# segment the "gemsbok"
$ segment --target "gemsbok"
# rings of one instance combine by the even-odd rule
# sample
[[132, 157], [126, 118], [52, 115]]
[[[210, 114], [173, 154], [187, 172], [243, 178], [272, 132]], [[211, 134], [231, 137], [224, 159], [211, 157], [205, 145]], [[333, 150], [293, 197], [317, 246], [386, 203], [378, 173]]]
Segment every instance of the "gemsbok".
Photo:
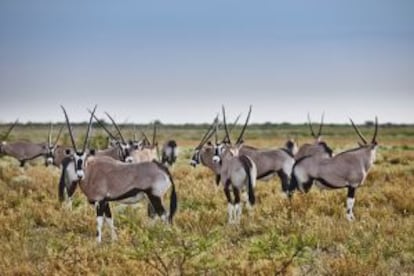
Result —
[[[227, 143], [221, 147], [216, 147], [215, 154], [212, 161], [220, 166], [220, 179], [224, 187], [224, 191], [228, 204], [227, 208], [228, 216], [228, 223], [234, 223], [239, 224], [242, 212], [242, 207], [240, 203], [240, 194], [243, 189], [247, 188], [249, 210], [255, 203], [255, 198], [254, 189], [256, 181], [257, 170], [254, 161], [246, 155], [240, 155], [239, 150], [242, 144], [243, 135], [249, 120], [251, 112], [251, 106], [244, 126], [235, 145], [233, 145], [229, 135], [227, 135]], [[226, 122], [225, 110], [223, 105], [223, 123], [227, 134], [228, 134], [228, 130]], [[232, 189], [234, 197], [234, 201], [232, 198], [230, 189]]]
[[369, 144], [352, 120], [350, 120], [353, 127], [363, 143], [358, 147], [338, 154], [331, 158], [320, 158], [317, 160], [311, 156], [305, 157], [296, 162], [293, 169], [289, 190], [291, 195], [297, 189], [303, 192], [307, 193], [311, 187], [314, 180], [317, 180], [318, 185], [323, 188], [333, 189], [348, 188], [346, 204], [346, 216], [348, 220], [354, 220], [353, 208], [355, 200], [355, 192], [357, 188], [363, 184], [371, 167], [374, 163], [378, 144], [376, 139], [378, 131], [378, 121], [375, 117], [375, 128], [373, 138]]
[[[156, 161], [152, 162], [136, 163], [127, 163], [116, 160], [106, 156], [100, 157], [93, 156], [93, 151], [88, 155], [86, 149], [88, 142], [92, 121], [96, 106], [91, 114], [82, 150], [77, 149], [68, 116], [63, 106], [62, 107], [73, 147], [75, 151], [72, 157], [67, 162], [66, 167], [62, 171], [61, 180], [59, 189], [61, 193], [65, 189], [69, 190], [73, 193], [78, 185], [90, 204], [94, 204], [96, 208], [97, 234], [97, 241], [101, 243], [102, 237], [102, 228], [104, 220], [107, 222], [111, 229], [111, 233], [112, 239], [116, 239], [116, 234], [109, 203], [113, 201], [126, 204], [134, 204], [146, 196], [152, 205], [155, 211], [163, 220], [168, 220], [171, 224], [177, 208], [177, 199], [174, 182], [171, 175], [166, 167]], [[172, 186], [170, 198], [170, 209], [168, 214], [162, 203], [163, 196], [171, 185]], [[66, 182], [67, 174], [70, 181]]]
[[20, 167], [24, 167], [25, 163], [36, 158], [41, 157], [46, 157], [48, 153], [48, 143], [34, 143], [26, 141], [18, 141], [10, 143], [7, 142], [7, 139], [13, 129], [17, 124], [17, 120], [9, 129], [5, 134], [2, 139], [0, 150], [0, 153], [10, 156], [18, 160], [20, 164]]
[[209, 140], [215, 133], [217, 128], [216, 126], [218, 123], [218, 115], [216, 117], [202, 138], [198, 146], [195, 147], [193, 153], [190, 163], [191, 166], [195, 167], [200, 164], [208, 168], [214, 173], [215, 177], [215, 183], [218, 185], [220, 182], [220, 169], [219, 165], [213, 162], [213, 158], [215, 154], [215, 148], [213, 144]]
[[167, 164], [171, 166], [176, 162], [178, 155], [178, 149], [177, 142], [174, 140], [169, 140], [165, 142], [162, 148], [161, 157], [161, 161], [164, 165], [168, 165]]
[[308, 114], [308, 123], [310, 128], [311, 134], [315, 140], [313, 144], [306, 143], [301, 146], [300, 147], [295, 155], [295, 160], [298, 160], [306, 156], [315, 155], [320, 155], [327, 158], [332, 157], [333, 152], [330, 148], [326, 143], [327, 142], [322, 141], [322, 131], [324, 118], [324, 114], [322, 114], [318, 133], [316, 135], [313, 129], [312, 124], [309, 113]]

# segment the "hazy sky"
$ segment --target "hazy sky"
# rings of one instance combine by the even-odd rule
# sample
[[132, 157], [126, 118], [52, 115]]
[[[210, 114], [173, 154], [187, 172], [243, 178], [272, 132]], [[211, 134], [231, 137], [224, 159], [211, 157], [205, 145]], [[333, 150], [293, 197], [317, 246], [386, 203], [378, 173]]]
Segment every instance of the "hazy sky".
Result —
[[64, 104], [73, 122], [88, 120], [87, 108], [98, 103], [98, 114], [108, 111], [120, 121], [147, 123], [155, 119], [168, 123], [209, 122], [224, 103], [230, 117], [242, 112], [246, 115], [249, 104], [253, 105], [252, 122], [304, 122], [308, 111], [317, 119], [324, 110], [328, 122], [347, 122], [349, 115], [359, 122], [371, 120], [378, 114], [380, 122], [414, 122], [414, 0], [361, 0], [225, 1], [108, 1], [96, 0], [40, 1], [0, 0], [0, 121], [11, 121], [18, 117], [23, 121], [60, 121], [64, 119], [59, 104]]

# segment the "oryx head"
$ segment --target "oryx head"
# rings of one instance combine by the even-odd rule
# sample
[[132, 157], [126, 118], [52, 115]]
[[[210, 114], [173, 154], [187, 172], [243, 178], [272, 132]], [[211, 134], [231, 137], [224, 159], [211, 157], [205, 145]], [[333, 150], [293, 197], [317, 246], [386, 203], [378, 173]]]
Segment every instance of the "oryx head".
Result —
[[76, 145], [73, 133], [72, 132], [72, 128], [67, 114], [66, 111], [62, 105], [61, 107], [64, 113], [66, 122], [70, 136], [72, 145], [74, 150], [74, 152], [72, 156], [76, 173], [78, 180], [83, 180], [85, 176], [85, 170], [84, 172], [86, 159], [88, 154], [86, 150], [86, 146], [88, 145], [92, 122], [93, 117], [97, 107], [96, 104], [92, 112], [91, 110], [91, 115], [88, 126], [87, 131], [85, 135], [85, 139], [83, 145], [82, 150], [79, 150]]
[[367, 140], [360, 131], [354, 123], [352, 119], [350, 119], [352, 125], [357, 134], [360, 138], [362, 142], [363, 143], [358, 143], [361, 148], [368, 148], [374, 150], [377, 148], [378, 144], [377, 140], [376, 140], [378, 132], [378, 120], [376, 116], [375, 119], [375, 128], [373, 136], [369, 144], [367, 141]]
[[[110, 120], [114, 126], [118, 134], [118, 138], [110, 131], [107, 128], [103, 122], [94, 115], [93, 116], [93, 117], [109, 136], [109, 138], [113, 147], [117, 147], [119, 150], [120, 160], [124, 161], [132, 164], [133, 160], [130, 154], [131, 147], [129, 143], [126, 141], [114, 119], [106, 112], [105, 113], [106, 115]], [[88, 112], [92, 113], [91, 111]]]
[[215, 127], [218, 123], [218, 114], [209, 128], [202, 138], [198, 146], [194, 149], [192, 157], [190, 163], [191, 166], [196, 167], [199, 163], [200, 165], [200, 157], [201, 151], [203, 147], [207, 142], [211, 145], [211, 143], [207, 141], [209, 141], [209, 140], [216, 131], [216, 127]]
[[55, 152], [58, 145], [57, 144], [58, 140], [59, 141], [63, 128], [63, 126], [60, 128], [57, 136], [53, 144], [52, 141], [52, 129], [53, 127], [51, 122], [49, 130], [47, 147], [46, 151], [45, 160], [45, 166], [52, 165], [54, 162], [55, 156]]
[[2, 136], [0, 142], [1, 142], [0, 147], [0, 153], [3, 153], [3, 148], [5, 144], [6, 146], [7, 142], [6, 142], [11, 132], [17, 124], [18, 123], [18, 119], [16, 119], [16, 120]]
[[220, 164], [222, 162], [222, 158], [223, 156], [227, 156], [231, 157], [238, 156], [239, 152], [239, 150], [243, 144], [243, 136], [250, 118], [251, 113], [252, 109], [252, 106], [249, 107], [249, 111], [244, 125], [241, 132], [238, 137], [235, 144], [233, 145], [231, 141], [230, 134], [226, 121], [225, 109], [223, 105], [222, 107], [223, 119], [224, 129], [225, 127], [226, 137], [222, 140], [226, 142], [220, 144], [216, 143], [215, 148], [215, 153], [213, 158], [213, 162], [216, 163]]

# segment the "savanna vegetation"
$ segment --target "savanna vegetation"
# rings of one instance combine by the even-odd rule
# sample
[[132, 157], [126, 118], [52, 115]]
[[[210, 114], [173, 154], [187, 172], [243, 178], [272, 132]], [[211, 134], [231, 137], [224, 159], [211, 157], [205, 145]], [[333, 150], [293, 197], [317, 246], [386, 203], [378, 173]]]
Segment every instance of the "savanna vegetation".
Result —
[[[159, 221], [153, 222], [146, 216], [146, 203], [126, 207], [112, 203], [119, 239], [115, 243], [111, 241], [109, 228], [104, 225], [103, 242], [97, 245], [95, 238], [96, 226], [94, 208], [89, 205], [79, 190], [75, 193], [72, 211], [65, 209], [58, 201], [57, 190], [60, 169], [45, 166], [39, 161], [32, 162], [20, 170], [18, 162], [8, 157], [0, 158], [0, 271], [2, 275], [186, 275], [414, 275], [414, 126], [383, 126], [379, 130], [377, 159], [364, 185], [357, 190], [354, 210], [356, 221], [350, 222], [345, 219], [346, 190], [328, 191], [312, 188], [308, 194], [295, 193], [291, 202], [281, 194], [281, 184], [276, 178], [268, 182], [258, 182], [256, 188], [257, 205], [251, 215], [244, 209], [240, 225], [228, 225], [225, 197], [222, 188], [215, 185], [213, 174], [201, 165], [195, 169], [189, 166], [192, 149], [199, 141], [206, 126], [160, 126], [160, 144], [168, 138], [176, 139], [180, 147], [179, 161], [171, 170], [176, 183], [179, 205], [173, 227]], [[277, 125], [250, 125], [245, 136], [246, 143], [260, 147], [281, 147], [288, 137], [298, 138], [300, 144], [310, 141], [307, 125]], [[336, 153], [356, 146], [358, 139], [350, 126], [327, 125], [323, 136]], [[8, 140], [26, 139], [38, 142], [46, 140], [48, 125], [17, 126]], [[106, 142], [103, 132], [95, 130], [92, 146], [101, 147]], [[85, 125], [77, 125], [74, 132], [83, 133]], [[69, 145], [69, 135], [64, 135], [60, 141]], [[123, 129], [132, 136], [132, 128], [127, 126]], [[368, 138], [372, 129], [362, 128]], [[0, 133], [7, 127], [1, 126]]]

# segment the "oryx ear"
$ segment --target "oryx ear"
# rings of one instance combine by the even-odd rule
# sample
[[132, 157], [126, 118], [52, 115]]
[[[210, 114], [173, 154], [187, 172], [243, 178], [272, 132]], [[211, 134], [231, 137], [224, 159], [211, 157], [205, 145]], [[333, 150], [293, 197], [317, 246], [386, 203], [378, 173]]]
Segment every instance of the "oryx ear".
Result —
[[90, 149], [89, 151], [89, 155], [95, 156], [96, 153], [95, 149]]

